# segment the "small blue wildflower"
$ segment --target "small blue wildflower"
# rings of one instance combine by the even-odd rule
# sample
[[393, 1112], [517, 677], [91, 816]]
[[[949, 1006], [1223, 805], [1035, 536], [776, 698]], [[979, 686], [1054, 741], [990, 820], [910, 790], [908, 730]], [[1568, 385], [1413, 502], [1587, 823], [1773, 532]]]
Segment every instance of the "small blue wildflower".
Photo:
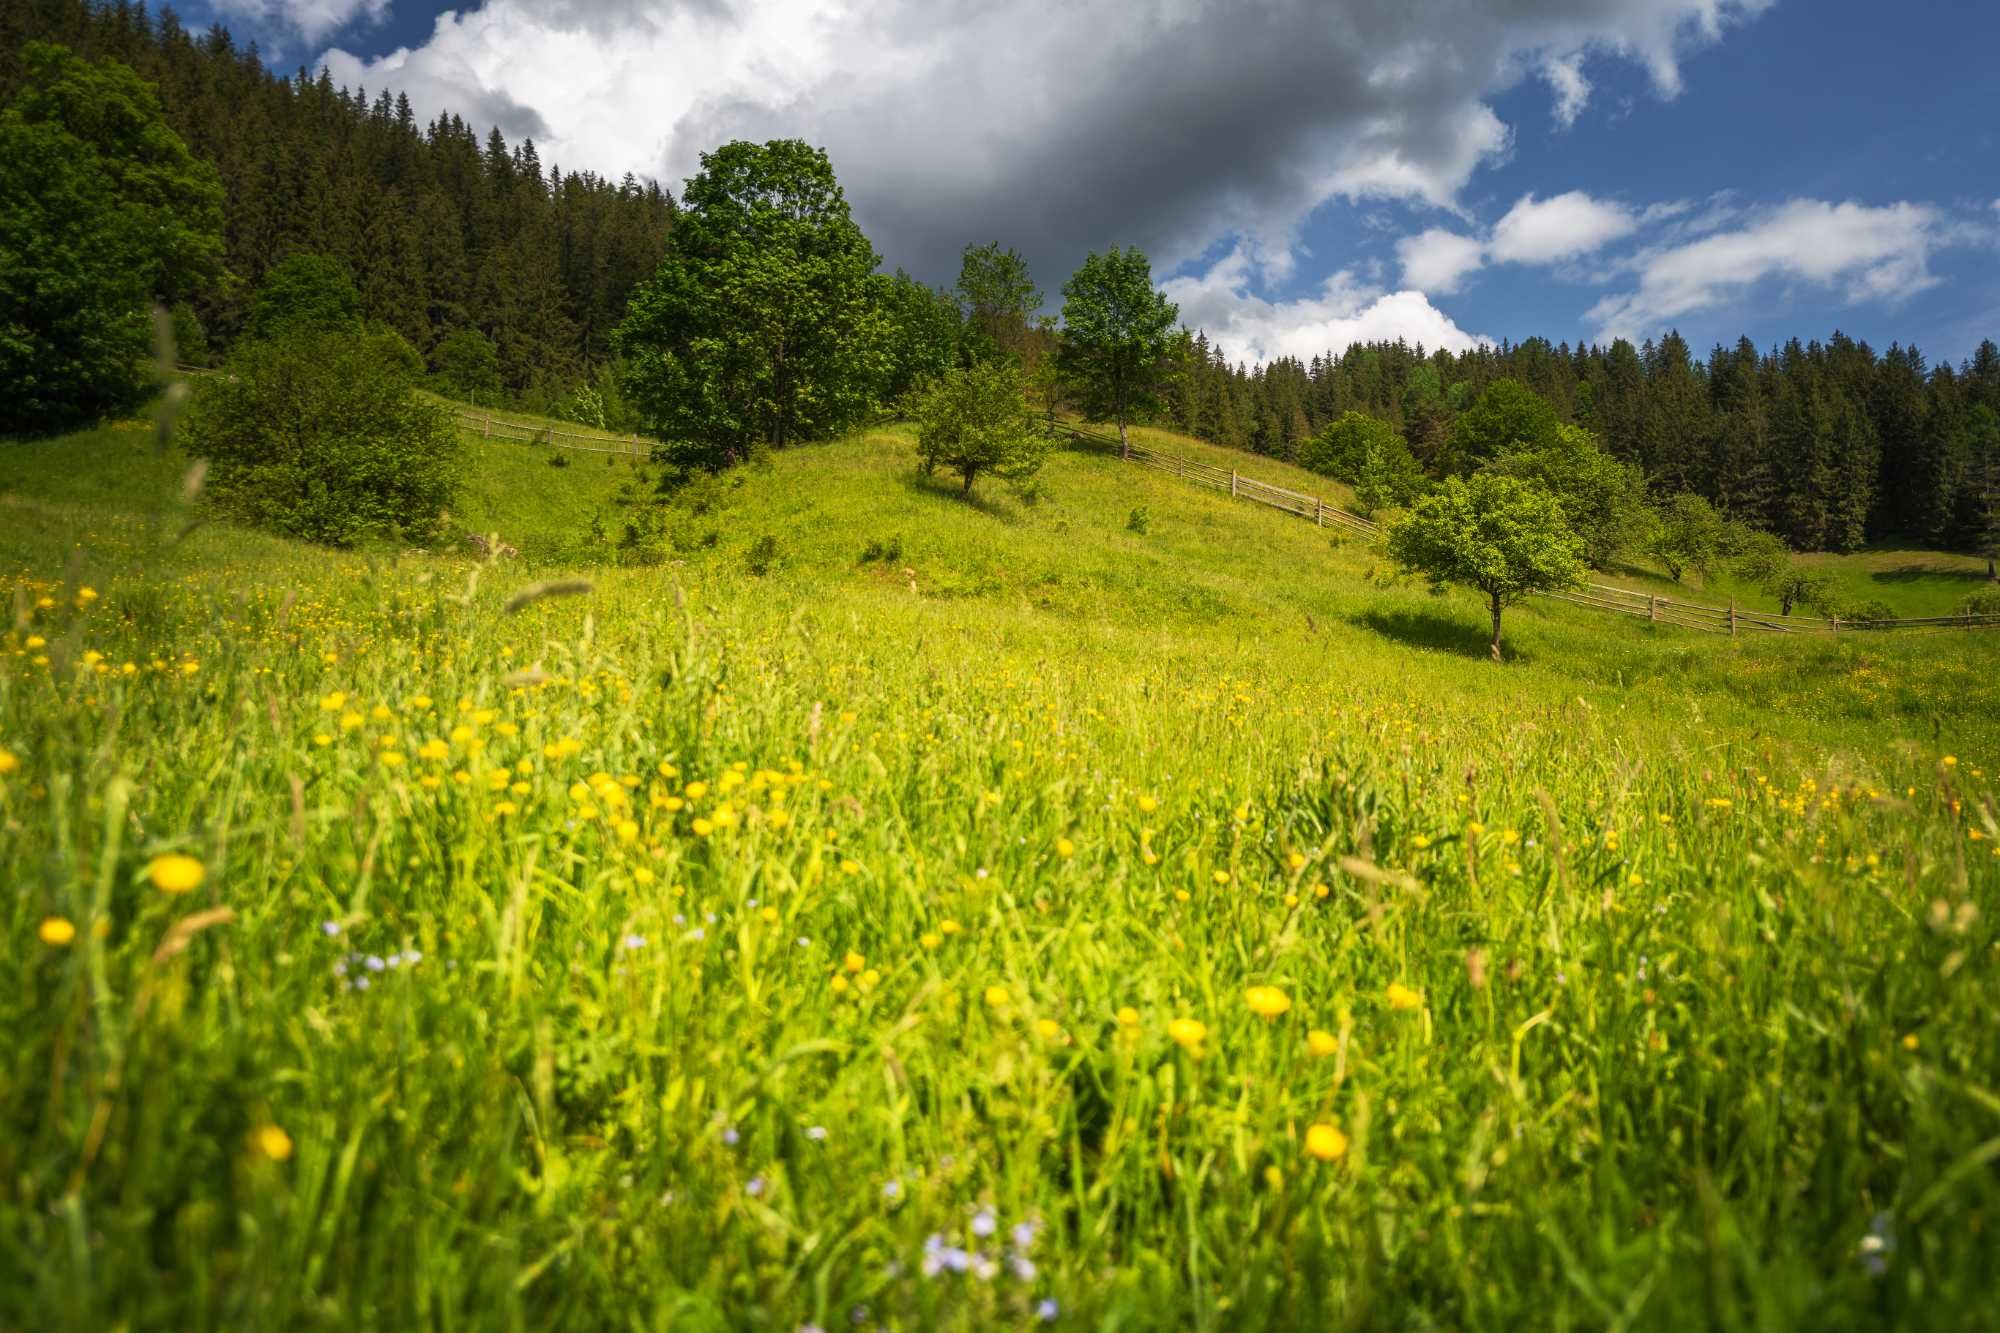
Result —
[[623, 936], [622, 945], [626, 950], [631, 951], [644, 948], [647, 942], [646, 937], [640, 934], [632, 933]]
[[997, 1221], [990, 1209], [982, 1208], [974, 1214], [969, 1228], [975, 1236], [982, 1238], [991, 1236], [997, 1228]]
[[1057, 1319], [1060, 1309], [1058, 1302], [1052, 1298], [1045, 1298], [1038, 1303], [1036, 1310], [1037, 1317], [1043, 1322], [1052, 1322]]
[[725, 1145], [734, 1146], [739, 1142], [739, 1132], [735, 1126], [731, 1125], [724, 1128], [721, 1137]]
[[322, 923], [321, 930], [328, 937], [337, 937], [341, 932], [341, 927], [337, 922], [329, 920]]
[[883, 1197], [887, 1200], [893, 1202], [899, 1199], [903, 1190], [899, 1181], [893, 1179], [886, 1182], [882, 1188]]
[[808, 1139], [815, 1142], [823, 1141], [827, 1136], [828, 1130], [823, 1126], [815, 1125], [807, 1128], [805, 1134]]
[[761, 1197], [765, 1187], [765, 1182], [762, 1176], [751, 1177], [745, 1186], [745, 1192], [752, 1198]]
[[1025, 1252], [1032, 1248], [1037, 1234], [1036, 1225], [1030, 1221], [1022, 1221], [1013, 1227], [1010, 1234], [1015, 1247]]
[[365, 960], [365, 965], [369, 971], [380, 972], [384, 970], [386, 966], [385, 960], [379, 956], [370, 955]]

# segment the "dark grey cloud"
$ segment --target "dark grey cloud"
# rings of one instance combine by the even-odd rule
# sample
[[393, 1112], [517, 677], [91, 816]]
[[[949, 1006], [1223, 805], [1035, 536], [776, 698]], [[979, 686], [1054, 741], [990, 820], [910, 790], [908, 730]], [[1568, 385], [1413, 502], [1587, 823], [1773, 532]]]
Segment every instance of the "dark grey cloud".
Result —
[[449, 105], [523, 127], [539, 122], [544, 159], [611, 172], [655, 172], [671, 187], [695, 168], [700, 151], [733, 138], [801, 137], [828, 148], [860, 219], [888, 260], [932, 281], [949, 280], [964, 244], [993, 238], [1022, 249], [1051, 294], [1088, 249], [1139, 243], [1161, 271], [1233, 240], [1244, 283], [1290, 274], [1298, 225], [1331, 198], [1400, 197], [1436, 207], [1446, 223], [1473, 172], [1506, 152], [1511, 136], [1486, 103], [1496, 91], [1532, 77], [1551, 82], [1551, 116], [1573, 118], [1588, 92], [1584, 60], [1631, 59], [1645, 66], [1662, 95], [1678, 90], [1678, 54], [1773, 0], [900, 0], [841, 4], [820, 0], [555, 0], [490, 0], [478, 9], [444, 16], [425, 46], [368, 63], [332, 52], [336, 77], [405, 88], [426, 108]]

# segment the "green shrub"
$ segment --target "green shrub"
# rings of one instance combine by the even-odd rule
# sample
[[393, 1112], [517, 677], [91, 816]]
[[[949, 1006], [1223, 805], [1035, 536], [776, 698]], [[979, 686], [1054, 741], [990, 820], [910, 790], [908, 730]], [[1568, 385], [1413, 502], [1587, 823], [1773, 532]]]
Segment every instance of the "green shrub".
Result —
[[778, 549], [776, 538], [768, 533], [754, 541], [746, 555], [746, 566], [751, 574], [760, 577], [768, 573], [777, 560]]
[[189, 454], [209, 460], [209, 492], [219, 507], [256, 526], [325, 545], [349, 545], [372, 535], [421, 540], [431, 535], [451, 498], [458, 439], [447, 412], [412, 395], [413, 377], [401, 339], [336, 330], [297, 329], [274, 340], [243, 342], [229, 362], [227, 374], [206, 379], [196, 390], [181, 439]]
[[1143, 535], [1148, 532], [1150, 523], [1150, 515], [1149, 508], [1144, 505], [1133, 507], [1128, 518], [1127, 529], [1135, 533]]
[[1966, 598], [1960, 608], [1963, 614], [1978, 616], [2000, 616], [2000, 589], [1986, 589], [1975, 593]]

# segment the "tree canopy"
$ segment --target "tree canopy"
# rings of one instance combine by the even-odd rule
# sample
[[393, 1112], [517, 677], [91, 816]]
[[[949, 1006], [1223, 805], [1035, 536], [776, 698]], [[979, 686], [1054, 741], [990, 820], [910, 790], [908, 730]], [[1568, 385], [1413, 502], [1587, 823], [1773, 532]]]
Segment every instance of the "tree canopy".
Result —
[[0, 432], [47, 432], [134, 404], [145, 390], [152, 304], [171, 303], [221, 275], [222, 192], [213, 168], [197, 161], [166, 123], [154, 91], [128, 67], [111, 60], [92, 63], [54, 45], [31, 43], [23, 53], [25, 82], [0, 116], [0, 385]]
[[701, 171], [686, 182], [682, 211], [657, 272], [636, 289], [616, 343], [626, 358], [629, 394], [654, 433], [668, 442], [666, 462], [712, 470], [747, 457], [753, 447], [821, 438], [858, 424], [871, 410], [888, 377], [886, 328], [872, 274], [879, 258], [854, 221], [825, 152], [794, 139], [764, 143], [734, 142], [701, 157]]
[[965, 247], [955, 291], [963, 319], [966, 353], [975, 360], [1007, 355], [1025, 363], [1035, 314], [1042, 304], [1042, 293], [1030, 275], [1027, 262], [1019, 253], [996, 242]]
[[1421, 467], [1402, 437], [1388, 422], [1356, 412], [1348, 412], [1331, 422], [1299, 450], [1298, 462], [1304, 467], [1347, 482], [1355, 488], [1357, 506], [1365, 516], [1383, 508], [1405, 506], [1414, 502], [1428, 484]]
[[266, 339], [293, 330], [359, 330], [362, 320], [360, 295], [347, 269], [336, 260], [321, 254], [300, 251], [284, 259], [265, 274], [254, 298], [244, 336]]
[[1551, 436], [1539, 446], [1521, 446], [1502, 453], [1491, 465], [1494, 471], [1539, 483], [1557, 498], [1567, 521], [1581, 539], [1587, 561], [1602, 569], [1621, 551], [1643, 544], [1652, 524], [1643, 472], [1635, 465], [1619, 461], [1604, 453], [1591, 433], [1579, 427], [1559, 424]]
[[1388, 550], [1399, 565], [1424, 575], [1435, 589], [1454, 584], [1476, 589], [1486, 597], [1492, 624], [1491, 656], [1500, 662], [1502, 609], [1528, 594], [1574, 587], [1584, 576], [1582, 543], [1568, 525], [1557, 498], [1535, 483], [1486, 471], [1467, 479], [1449, 478], [1388, 531]]
[[1085, 413], [1117, 421], [1123, 450], [1129, 453], [1128, 424], [1134, 414], [1156, 407], [1180, 360], [1180, 337], [1175, 327], [1179, 309], [1154, 287], [1147, 258], [1138, 248], [1114, 249], [1089, 255], [1063, 287], [1064, 298], [1058, 356], [1065, 380], [1076, 389]]

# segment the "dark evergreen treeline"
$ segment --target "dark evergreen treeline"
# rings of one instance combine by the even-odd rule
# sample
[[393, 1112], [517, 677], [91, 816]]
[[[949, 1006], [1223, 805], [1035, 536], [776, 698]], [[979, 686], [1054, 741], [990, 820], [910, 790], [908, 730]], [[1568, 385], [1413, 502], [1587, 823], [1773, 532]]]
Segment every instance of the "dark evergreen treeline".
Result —
[[255, 44], [239, 48], [223, 28], [191, 34], [172, 13], [123, 0], [12, 0], [0, 6], [0, 104], [6, 104], [20, 79], [19, 54], [29, 40], [55, 41], [91, 58], [114, 57], [157, 86], [169, 123], [197, 156], [216, 165], [226, 193], [224, 239], [230, 280], [200, 293], [193, 305], [207, 339], [225, 346], [240, 332], [263, 274], [291, 253], [312, 251], [339, 260], [355, 278], [366, 317], [396, 330], [426, 357], [454, 330], [473, 329], [493, 341], [503, 386], [513, 394], [548, 399], [610, 358], [610, 333], [623, 318], [631, 288], [658, 265], [675, 204], [657, 185], [543, 166], [531, 141], [510, 147], [496, 129], [483, 138], [456, 114], [419, 125], [406, 98], [336, 88], [325, 73], [278, 77], [262, 66]]
[[1394, 343], [1360, 345], [1303, 362], [1287, 358], [1254, 368], [1232, 363], [1200, 334], [1170, 408], [1176, 425], [1206, 439], [1286, 458], [1342, 412], [1359, 411], [1396, 424], [1420, 461], [1435, 463], [1455, 417], [1498, 378], [1518, 379], [1550, 402], [1565, 421], [1590, 428], [1614, 456], [1641, 464], [1656, 495], [1700, 493], [1727, 515], [1777, 532], [1798, 549], [1850, 550], [1868, 541], [1897, 538], [1962, 550], [1984, 550], [2000, 456], [2000, 349], [1989, 339], [1963, 365], [1929, 365], [1916, 349], [1895, 345], [1884, 354], [1842, 335], [1762, 353], [1746, 339], [1697, 359], [1677, 332], [1656, 342], [1570, 347], [1536, 339], [1455, 354]]

